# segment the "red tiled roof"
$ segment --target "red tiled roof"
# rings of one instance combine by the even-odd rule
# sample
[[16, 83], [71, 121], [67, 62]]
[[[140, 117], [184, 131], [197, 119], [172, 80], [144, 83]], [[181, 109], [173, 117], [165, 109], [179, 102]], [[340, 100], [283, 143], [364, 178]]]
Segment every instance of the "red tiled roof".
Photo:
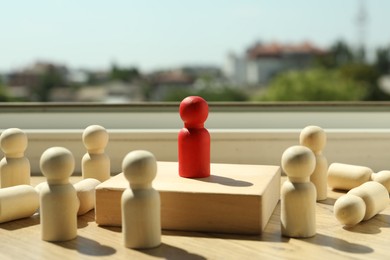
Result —
[[325, 53], [325, 51], [317, 47], [310, 42], [306, 42], [299, 44], [282, 44], [274, 42], [273, 43], [267, 44], [258, 43], [251, 47], [247, 50], [247, 54], [249, 58], [267, 57], [276, 57], [280, 56], [284, 54], [305, 54], [320, 55]]

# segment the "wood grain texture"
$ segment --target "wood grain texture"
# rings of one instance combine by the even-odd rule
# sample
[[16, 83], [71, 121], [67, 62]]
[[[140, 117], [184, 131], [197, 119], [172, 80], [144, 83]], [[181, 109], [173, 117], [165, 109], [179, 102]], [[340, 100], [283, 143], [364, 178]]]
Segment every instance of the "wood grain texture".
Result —
[[[279, 199], [280, 166], [248, 165], [226, 164], [211, 164], [211, 177], [197, 179], [183, 178], [178, 175], [178, 164], [174, 162], [158, 162], [158, 172], [153, 184], [154, 188], [159, 191], [161, 200], [161, 214], [162, 228], [170, 230], [218, 232], [246, 234], [257, 234], [261, 233], [268, 221]], [[101, 225], [112, 226], [121, 226], [120, 196], [128, 184], [123, 175], [119, 174], [96, 187], [96, 222]]]

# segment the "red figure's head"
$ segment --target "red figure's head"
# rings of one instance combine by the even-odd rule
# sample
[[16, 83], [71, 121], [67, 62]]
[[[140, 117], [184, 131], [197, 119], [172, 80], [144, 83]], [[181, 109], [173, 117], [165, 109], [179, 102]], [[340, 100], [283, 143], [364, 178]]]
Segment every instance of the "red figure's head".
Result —
[[208, 116], [208, 105], [206, 101], [202, 98], [198, 96], [189, 96], [181, 101], [179, 111], [181, 119], [184, 121], [186, 127], [202, 127]]

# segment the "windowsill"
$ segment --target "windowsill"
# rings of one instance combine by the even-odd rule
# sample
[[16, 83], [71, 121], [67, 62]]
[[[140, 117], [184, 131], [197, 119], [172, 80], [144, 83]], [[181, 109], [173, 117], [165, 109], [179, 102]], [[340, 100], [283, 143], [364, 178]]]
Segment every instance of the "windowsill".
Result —
[[[330, 163], [339, 162], [368, 166], [375, 171], [389, 169], [388, 162], [390, 147], [390, 103], [386, 102], [372, 103], [269, 103], [262, 104], [242, 103], [210, 103], [210, 116], [206, 123], [212, 138], [211, 153], [211, 161], [224, 163], [264, 164], [279, 165], [282, 152], [289, 146], [298, 144], [300, 130], [307, 125], [319, 125], [327, 132], [328, 141], [324, 153]], [[140, 149], [151, 150], [160, 161], [177, 161], [177, 132], [183, 126], [179, 116], [177, 103], [131, 104], [127, 105], [81, 104], [60, 104], [56, 103], [42, 104], [7, 104], [0, 104], [0, 118], [2, 129], [17, 127], [27, 132], [29, 139], [29, 144], [26, 154], [30, 161], [33, 174], [39, 174], [39, 158], [43, 151], [52, 146], [64, 146], [72, 151], [76, 160], [76, 174], [80, 174], [80, 162], [85, 149], [81, 141], [82, 130], [90, 124], [100, 124], [109, 131], [110, 139], [106, 152], [111, 157], [111, 169], [113, 174], [120, 172], [121, 159], [131, 150]]]

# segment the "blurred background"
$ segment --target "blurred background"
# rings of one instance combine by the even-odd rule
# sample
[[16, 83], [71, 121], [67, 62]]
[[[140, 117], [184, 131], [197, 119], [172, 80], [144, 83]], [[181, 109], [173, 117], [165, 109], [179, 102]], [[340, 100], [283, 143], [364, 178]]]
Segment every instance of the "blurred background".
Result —
[[209, 1], [203, 0], [191, 1], [167, 0], [163, 1], [143, 0], [84, 1], [42, 0], [28, 1], [15, 0], [0, 2], [0, 102], [92, 102], [113, 103], [179, 101], [189, 95], [199, 95], [210, 101], [375, 101], [390, 100], [390, 5], [390, 1], [382, 0], [311, 0], [273, 0]]

